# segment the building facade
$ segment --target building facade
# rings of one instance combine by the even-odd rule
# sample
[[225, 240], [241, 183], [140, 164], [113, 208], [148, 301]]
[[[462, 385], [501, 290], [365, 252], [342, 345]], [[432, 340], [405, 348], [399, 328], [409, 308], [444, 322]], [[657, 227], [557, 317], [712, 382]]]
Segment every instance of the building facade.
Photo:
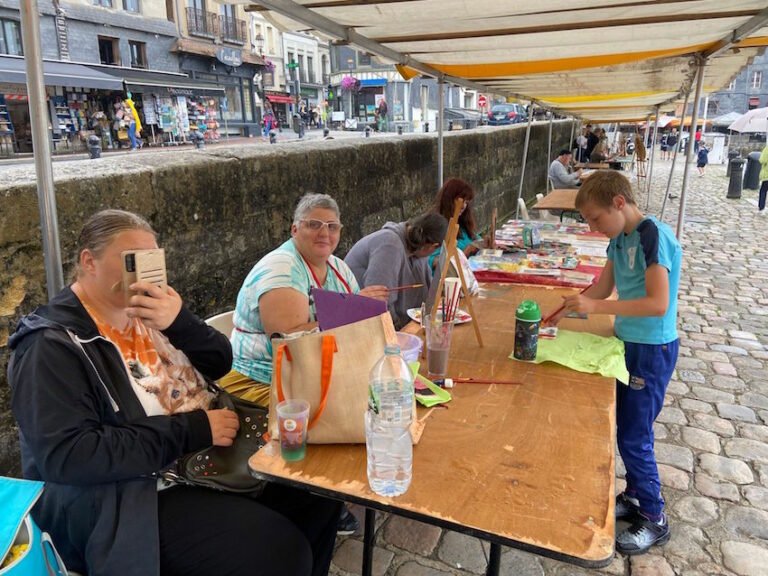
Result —
[[283, 50], [283, 39], [281, 31], [257, 12], [250, 12], [253, 44], [254, 51], [262, 57], [265, 63], [262, 73], [257, 77], [257, 101], [262, 113], [268, 108], [272, 110], [281, 127], [289, 127], [290, 109], [294, 101], [287, 90], [285, 61]]
[[[190, 134], [198, 132], [211, 142], [230, 134], [250, 135], [259, 131], [260, 116], [255, 101], [253, 78], [263, 69], [263, 60], [252, 51], [250, 31], [242, 7], [213, 3], [216, 12], [209, 11], [202, 0], [189, 0], [186, 6], [179, 0], [42, 0], [39, 5], [40, 30], [50, 121], [50, 135], [54, 151], [81, 150], [89, 134], [100, 135], [103, 148], [128, 147], [128, 109], [124, 101], [130, 94], [144, 129], [139, 135], [142, 143], [152, 145], [173, 145], [190, 141]], [[32, 151], [18, 0], [0, 0], [0, 156]]]
[[733, 79], [729, 85], [709, 96], [708, 102], [707, 117], [712, 118], [734, 112], [742, 114], [751, 109], [762, 107], [768, 107], [768, 54], [763, 54], [756, 57]]

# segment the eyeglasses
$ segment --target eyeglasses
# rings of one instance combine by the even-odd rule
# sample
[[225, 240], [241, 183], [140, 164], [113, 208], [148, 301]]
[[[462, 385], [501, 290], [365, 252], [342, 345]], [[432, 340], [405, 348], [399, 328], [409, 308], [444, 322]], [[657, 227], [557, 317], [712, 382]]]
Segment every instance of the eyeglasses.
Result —
[[303, 219], [299, 221], [304, 223], [308, 226], [310, 230], [317, 232], [321, 230], [323, 227], [327, 227], [329, 233], [335, 234], [340, 232], [343, 226], [340, 222], [335, 221], [331, 221], [325, 222], [320, 220], [312, 219]]

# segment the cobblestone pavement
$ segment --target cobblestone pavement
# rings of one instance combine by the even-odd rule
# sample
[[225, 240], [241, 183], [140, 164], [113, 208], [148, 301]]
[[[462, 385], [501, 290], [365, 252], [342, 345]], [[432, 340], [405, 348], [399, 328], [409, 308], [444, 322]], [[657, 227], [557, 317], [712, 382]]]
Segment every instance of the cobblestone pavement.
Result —
[[[506, 576], [573, 576], [607, 574], [622, 576], [713, 575], [768, 576], [768, 373], [765, 369], [768, 353], [768, 217], [757, 215], [756, 191], [746, 190], [740, 200], [726, 200], [727, 180], [724, 166], [711, 166], [702, 178], [691, 165], [679, 307], [680, 355], [675, 376], [669, 385], [664, 408], [655, 424], [657, 456], [672, 536], [670, 543], [643, 556], [629, 558], [617, 556], [611, 565], [601, 570], [588, 570], [507, 548], [503, 549], [501, 573]], [[373, 573], [378, 576], [434, 576], [484, 574], [487, 549], [479, 540], [402, 518], [379, 514]], [[361, 534], [338, 539], [331, 573], [338, 576], [360, 573], [362, 546]], [[656, 162], [650, 211], [658, 216], [671, 163]], [[664, 220], [675, 228], [680, 199], [668, 203]], [[617, 493], [624, 488], [623, 467], [617, 453]], [[679, 161], [671, 190], [679, 193], [683, 170]], [[362, 510], [353, 507], [353, 511], [362, 521]]]

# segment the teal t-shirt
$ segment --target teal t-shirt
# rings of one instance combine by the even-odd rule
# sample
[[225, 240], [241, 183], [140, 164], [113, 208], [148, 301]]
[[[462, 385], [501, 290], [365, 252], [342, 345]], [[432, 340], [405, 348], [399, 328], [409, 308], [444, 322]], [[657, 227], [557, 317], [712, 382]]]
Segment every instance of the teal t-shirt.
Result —
[[[475, 237], [471, 238], [467, 231], [463, 228], [461, 228], [457, 240], [457, 246], [458, 250], [463, 251], [468, 245], [477, 240], [481, 240], [483, 238], [479, 235], [475, 235]], [[438, 249], [429, 256], [428, 261], [429, 270], [433, 269], [433, 265], [434, 261], [439, 255], [441, 249]]]
[[[255, 265], [246, 278], [238, 295], [233, 321], [236, 328], [231, 337], [234, 360], [232, 368], [258, 382], [270, 383], [272, 375], [272, 349], [269, 335], [265, 334], [259, 311], [259, 298], [268, 291], [284, 287], [292, 288], [309, 297], [310, 289], [316, 286], [307, 265], [296, 248], [293, 239], [289, 240], [265, 256]], [[359, 292], [359, 286], [352, 271], [341, 259], [331, 255], [328, 262], [340, 275], [353, 293]], [[322, 289], [339, 292], [347, 292], [347, 288], [334, 271], [329, 269]], [[310, 308], [310, 322], [315, 320], [314, 304]]]
[[668, 271], [669, 287], [669, 301], [667, 311], [663, 317], [640, 317], [616, 316], [614, 329], [617, 336], [623, 341], [644, 344], [665, 344], [678, 339], [677, 324], [678, 291], [682, 253], [682, 249], [670, 227], [650, 215], [644, 219], [631, 234], [622, 234], [610, 241], [607, 251], [607, 258], [613, 262], [615, 282], [619, 300], [631, 300], [647, 296], [645, 285], [645, 273], [648, 267], [657, 263]]

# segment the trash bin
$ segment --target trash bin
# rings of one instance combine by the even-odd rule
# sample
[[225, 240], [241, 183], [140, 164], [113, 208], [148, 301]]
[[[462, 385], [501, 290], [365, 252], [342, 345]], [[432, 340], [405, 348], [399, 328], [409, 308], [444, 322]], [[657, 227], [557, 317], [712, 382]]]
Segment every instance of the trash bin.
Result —
[[88, 137], [87, 142], [88, 150], [90, 155], [90, 159], [95, 159], [100, 158], [101, 154], [101, 141], [99, 137], [93, 134]]
[[743, 188], [757, 190], [759, 187], [759, 175], [761, 167], [760, 160], [760, 152], [750, 152], [747, 157], [747, 164], [745, 174], [744, 172]]
[[734, 158], [729, 161], [730, 173], [730, 177], [727, 195], [727, 198], [736, 199], [741, 198], [742, 184], [742, 174], [745, 161], [743, 158]]
[[730, 163], [732, 159], [739, 157], [739, 152], [736, 150], [729, 150], [728, 152], [727, 161], [726, 176], [729, 177], [731, 173], [731, 163]]
[[305, 129], [303, 121], [301, 117], [298, 113], [293, 113], [293, 129], [296, 134], [298, 134], [299, 139], [304, 137], [304, 129]]

